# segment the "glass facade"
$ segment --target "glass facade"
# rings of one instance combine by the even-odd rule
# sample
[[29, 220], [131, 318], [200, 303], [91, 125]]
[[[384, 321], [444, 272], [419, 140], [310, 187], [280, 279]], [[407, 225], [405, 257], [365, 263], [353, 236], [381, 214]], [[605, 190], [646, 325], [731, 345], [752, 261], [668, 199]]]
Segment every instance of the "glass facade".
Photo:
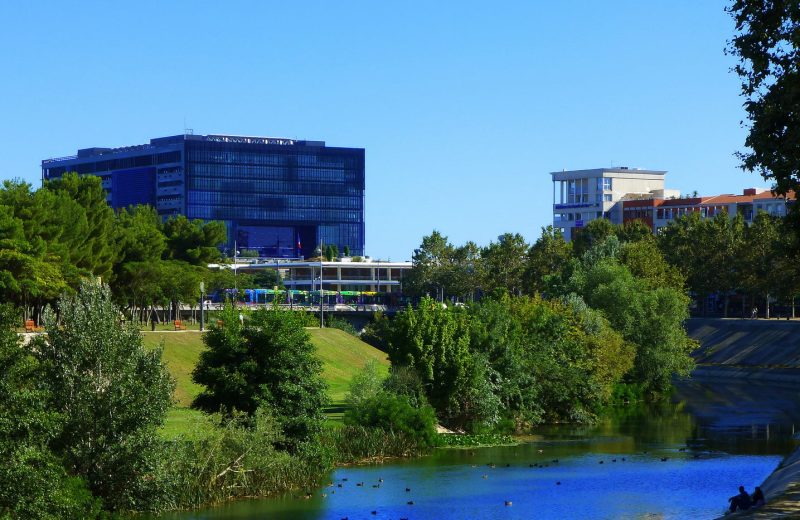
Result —
[[[78, 151], [78, 156], [42, 161], [43, 180], [59, 177], [68, 171], [99, 175], [109, 193], [111, 206], [123, 207], [133, 200], [150, 203], [164, 216], [183, 214], [192, 219], [223, 220], [228, 228], [228, 247], [232, 255], [233, 248], [255, 250], [263, 257], [309, 257], [320, 243], [337, 246], [341, 253], [347, 246], [353, 255], [364, 255], [364, 195], [365, 181], [363, 149], [326, 147], [323, 142], [251, 137], [182, 135], [151, 140], [151, 144], [117, 149], [94, 148]], [[116, 190], [121, 178], [136, 186], [134, 198], [128, 190]], [[128, 174], [123, 177], [118, 173], [123, 170]]]

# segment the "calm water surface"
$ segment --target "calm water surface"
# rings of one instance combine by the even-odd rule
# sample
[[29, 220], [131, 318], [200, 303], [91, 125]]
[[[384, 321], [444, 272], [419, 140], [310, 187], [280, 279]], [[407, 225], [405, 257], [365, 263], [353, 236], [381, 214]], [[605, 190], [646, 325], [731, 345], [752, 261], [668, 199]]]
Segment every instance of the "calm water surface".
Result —
[[722, 513], [729, 497], [736, 494], [739, 484], [751, 489], [769, 475], [781, 459], [794, 449], [794, 426], [800, 427], [800, 391], [792, 388], [748, 384], [708, 385], [698, 382], [680, 383], [671, 403], [619, 410], [592, 427], [554, 426], [539, 429], [531, 441], [519, 446], [468, 450], [436, 450], [431, 456], [379, 465], [342, 468], [332, 472], [325, 486], [315, 491], [314, 498], [307, 500], [291, 496], [264, 500], [242, 501], [214, 509], [162, 516], [164, 520], [273, 519], [472, 519], [710, 519]]

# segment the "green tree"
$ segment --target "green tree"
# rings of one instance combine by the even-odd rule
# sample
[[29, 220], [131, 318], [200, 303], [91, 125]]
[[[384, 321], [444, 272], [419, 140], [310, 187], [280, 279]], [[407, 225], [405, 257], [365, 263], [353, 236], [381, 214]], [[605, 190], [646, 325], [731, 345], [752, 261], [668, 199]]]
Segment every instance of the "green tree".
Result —
[[413, 267], [405, 278], [404, 289], [408, 294], [416, 296], [433, 295], [438, 300], [443, 300], [445, 296], [447, 276], [454, 250], [453, 246], [444, 235], [435, 230], [430, 235], [423, 237], [420, 247], [414, 250], [412, 257]]
[[749, 127], [745, 145], [750, 151], [739, 153], [743, 168], [775, 182], [775, 189], [778, 194], [787, 195], [791, 191], [800, 192], [800, 122], [797, 107], [800, 103], [800, 11], [795, 0], [779, 0], [768, 2], [761, 0], [734, 0], [727, 10], [736, 22], [736, 33], [729, 44], [728, 51], [740, 60], [734, 69], [742, 80], [742, 92]]
[[161, 229], [161, 220], [154, 208], [147, 206], [137, 206], [122, 209], [117, 213], [114, 223], [114, 245], [117, 252], [117, 260], [114, 265], [111, 287], [118, 302], [128, 308], [139, 306], [146, 307], [162, 299], [163, 293], [160, 283], [163, 279], [161, 275], [161, 259], [166, 249], [166, 239]]
[[167, 248], [165, 254], [165, 259], [184, 261], [192, 265], [205, 266], [210, 263], [218, 262], [221, 258], [219, 247], [227, 241], [227, 231], [224, 223], [219, 221], [204, 222], [198, 219], [190, 220], [184, 216], [180, 215], [164, 222], [163, 230], [167, 243]]
[[540, 236], [528, 251], [526, 262], [526, 268], [523, 276], [525, 292], [530, 295], [545, 292], [548, 286], [547, 279], [561, 272], [572, 256], [572, 245], [564, 240], [562, 233], [551, 226], [543, 227]]
[[779, 292], [778, 285], [781, 278], [779, 269], [780, 249], [780, 232], [778, 219], [760, 210], [754, 219], [752, 224], [746, 229], [742, 260], [744, 276], [744, 286], [754, 298], [763, 298], [766, 318], [770, 317], [769, 305], [771, 296]]
[[681, 292], [685, 291], [685, 278], [679, 269], [671, 265], [667, 262], [654, 240], [640, 240], [642, 241], [627, 242], [622, 245], [620, 251], [620, 262], [627, 267], [634, 276], [645, 281], [650, 288], [669, 287]]
[[718, 289], [716, 274], [722, 267], [714, 263], [713, 257], [715, 253], [706, 241], [710, 239], [709, 224], [696, 212], [691, 212], [676, 219], [663, 229], [658, 238], [658, 245], [668, 263], [678, 268], [686, 277], [688, 287], [695, 297], [701, 304], [701, 311], [705, 314], [706, 310], [705, 305], [707, 297]]
[[616, 234], [621, 243], [645, 241], [649, 241], [654, 239], [653, 231], [647, 223], [639, 219], [627, 221], [621, 226], [616, 226]]
[[0, 518], [56, 519], [65, 518], [95, 518], [99, 512], [99, 503], [94, 499], [81, 478], [68, 476], [57, 455], [50, 450], [50, 443], [57, 435], [63, 424], [63, 415], [47, 405], [51, 397], [46, 386], [42, 385], [43, 371], [40, 363], [29, 349], [21, 344], [21, 339], [13, 329], [17, 317], [10, 306], [4, 304], [0, 309], [0, 458], [3, 462], [0, 466]]
[[582, 257], [584, 253], [597, 244], [602, 242], [612, 235], [616, 235], [616, 226], [606, 219], [600, 218], [588, 222], [585, 227], [576, 229], [576, 234], [572, 241], [574, 253], [578, 257]]
[[49, 408], [62, 412], [64, 423], [52, 444], [54, 450], [63, 456], [68, 472], [85, 478], [93, 494], [103, 498], [106, 507], [113, 509], [156, 509], [168, 499], [168, 488], [164, 480], [165, 464], [157, 432], [170, 408], [174, 384], [161, 358], [161, 349], [146, 350], [136, 327], [119, 325], [119, 309], [112, 304], [109, 287], [85, 282], [76, 295], [59, 300], [59, 320], [52, 310], [45, 312], [46, 335], [36, 339], [33, 348], [44, 368], [43, 383], [49, 394]]
[[526, 270], [528, 245], [520, 234], [506, 233], [498, 237], [498, 242], [492, 242], [481, 251], [481, 268], [484, 290], [491, 292], [497, 289], [504, 289], [511, 294], [521, 295], [523, 286], [523, 276]]
[[416, 371], [426, 391], [428, 398], [442, 420], [451, 423], [462, 418], [457, 391], [471, 361], [469, 347], [469, 330], [466, 312], [447, 309], [429, 297], [423, 297], [416, 309], [409, 308], [395, 317], [389, 342], [389, 357], [393, 366], [408, 366]]
[[325, 384], [321, 376], [322, 364], [315, 355], [315, 349], [305, 328], [305, 317], [295, 312], [263, 308], [251, 313], [244, 324], [240, 323], [238, 311], [228, 304], [220, 317], [225, 325], [213, 328], [202, 338], [206, 347], [192, 375], [194, 381], [207, 387], [196, 399], [193, 406], [212, 412], [222, 409], [229, 413], [238, 410], [252, 416], [261, 405], [269, 408], [282, 426], [289, 449], [295, 449], [301, 443], [314, 437], [321, 429], [324, 418], [322, 410], [326, 403]]
[[635, 278], [628, 269], [613, 259], [606, 259], [588, 268], [583, 277], [583, 286], [579, 292], [589, 306], [603, 312], [615, 330], [619, 331], [627, 341], [635, 345], [636, 350], [633, 368], [630, 377], [631, 381], [642, 385], [649, 392], [660, 393], [670, 388], [672, 375], [687, 376], [693, 367], [693, 361], [690, 354], [696, 345], [686, 334], [683, 323], [688, 316], [688, 299], [682, 292], [670, 287], [651, 288], [649, 280]]
[[[111, 273], [116, 251], [112, 241], [114, 214], [106, 201], [106, 194], [99, 177], [93, 176], [80, 176], [74, 173], [65, 174], [60, 178], [46, 182], [42, 188], [58, 193], [66, 194], [83, 208], [87, 227], [86, 233], [80, 237], [80, 243], [71, 249], [71, 260], [75, 266], [107, 281]], [[68, 222], [61, 225], [68, 227]]]

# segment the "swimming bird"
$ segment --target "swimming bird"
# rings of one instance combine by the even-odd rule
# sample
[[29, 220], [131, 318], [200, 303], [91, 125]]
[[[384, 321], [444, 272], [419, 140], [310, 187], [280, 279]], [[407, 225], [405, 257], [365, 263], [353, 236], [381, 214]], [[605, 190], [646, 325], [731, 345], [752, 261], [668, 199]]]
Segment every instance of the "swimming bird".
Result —
[[557, 480], [556, 485], [560, 486], [562, 484], [560, 483], [562, 482], [558, 481]]
[[371, 486], [374, 488], [380, 488], [380, 484], [375, 484]]
[[377, 511], [374, 510], [372, 511], [371, 512], [372, 515], [377, 515]]
[[407, 505], [414, 505], [414, 502], [413, 501], [409, 501], [408, 500]]
[[343, 487], [342, 484], [338, 484], [337, 487], [342, 488]]
[[407, 487], [405, 489], [406, 492], [410, 492], [411, 490], [411, 488]]
[[505, 506], [512, 506], [512, 502], [510, 501], [505, 501]]
[[483, 479], [488, 479], [488, 475], [484, 474], [482, 476]]
[[356, 484], [356, 486], [361, 487], [363, 487], [364, 483], [362, 482], [360, 482]]
[[604, 462], [605, 461], [601, 460], [600, 459], [599, 464], [604, 464]]
[[559, 459], [553, 459], [551, 462], [556, 464], [559, 463]]
[[662, 462], [666, 462], [668, 459], [667, 457], [663, 457], [660, 459]]
[[539, 454], [543, 453], [543, 449], [538, 449], [538, 453], [541, 453]]
[[380, 478], [377, 480], [382, 483], [383, 481], [384, 483], [384, 479]]

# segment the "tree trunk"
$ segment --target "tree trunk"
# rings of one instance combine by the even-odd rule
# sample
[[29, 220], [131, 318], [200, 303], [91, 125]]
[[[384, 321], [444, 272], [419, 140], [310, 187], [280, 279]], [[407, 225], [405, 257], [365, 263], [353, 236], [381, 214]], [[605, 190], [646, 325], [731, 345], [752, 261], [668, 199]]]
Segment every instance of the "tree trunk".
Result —
[[769, 294], [768, 292], [766, 296], [765, 317], [766, 319], [770, 319], [770, 312], [769, 303], [770, 299]]
[[724, 303], [724, 318], [728, 318], [729, 303], [730, 295], [726, 292]]

